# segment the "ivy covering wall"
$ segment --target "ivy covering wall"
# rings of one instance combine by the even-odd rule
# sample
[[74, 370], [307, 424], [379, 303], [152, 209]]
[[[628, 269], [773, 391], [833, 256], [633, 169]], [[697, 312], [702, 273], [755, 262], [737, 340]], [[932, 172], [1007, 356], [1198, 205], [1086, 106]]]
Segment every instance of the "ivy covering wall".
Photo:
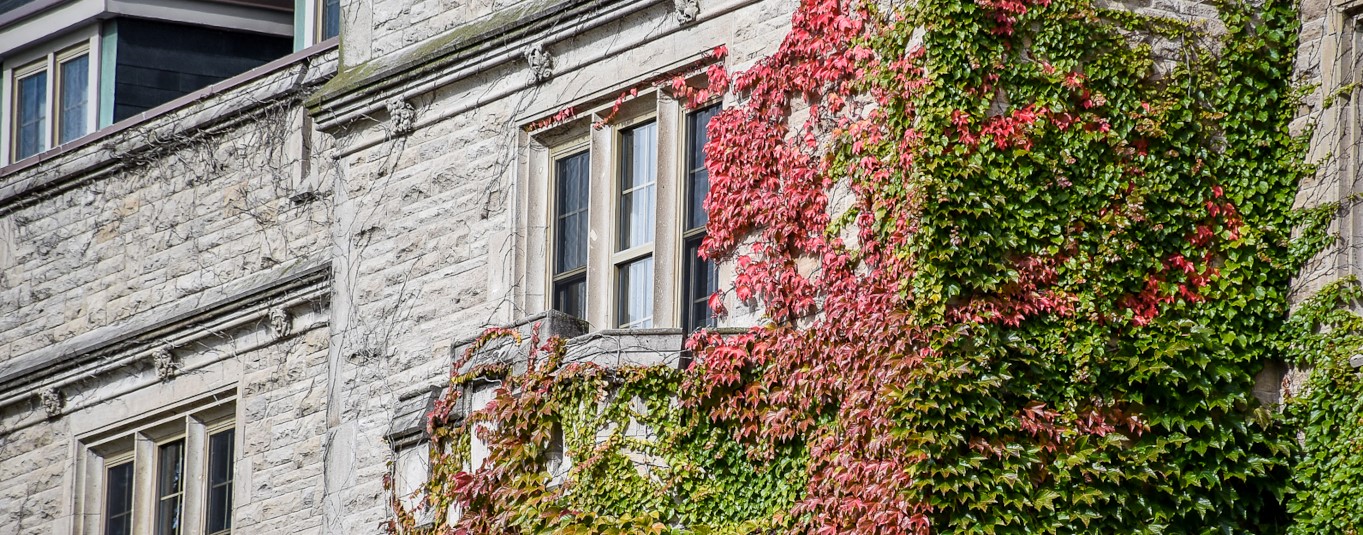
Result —
[[[1104, 8], [1090, 0], [922, 0], [893, 7], [845, 0], [802, 0], [780, 50], [743, 73], [710, 69], [708, 87], [684, 89], [693, 99], [719, 92], [739, 97], [710, 124], [707, 255], [735, 265], [734, 284], [711, 301], [719, 309], [726, 297], [761, 306], [768, 322], [741, 335], [696, 334], [690, 341], [697, 363], [688, 369], [603, 367], [563, 361], [563, 340], [518, 340], [535, 348], [525, 371], [457, 362], [450, 392], [432, 415], [432, 478], [414, 511], [395, 502], [394, 532], [517, 533], [1352, 533], [1363, 521], [1363, 388], [1346, 361], [1363, 343], [1363, 320], [1343, 310], [1363, 296], [1354, 281], [1343, 281], [1290, 315], [1288, 284], [1307, 259], [1332, 239], [1323, 230], [1337, 207], [1293, 212], [1299, 182], [1314, 171], [1303, 162], [1305, 140], [1288, 133], [1298, 94], [1291, 81], [1299, 18], [1290, 0], [1219, 4], [1219, 25], [1193, 25]], [[1314, 369], [1309, 384], [1279, 412], [1251, 396], [1256, 371], [1279, 360]], [[503, 380], [489, 408], [452, 421], [465, 385], [488, 376]], [[489, 444], [490, 459], [469, 472], [469, 433]], [[483, 342], [518, 335], [494, 329]], [[558, 464], [560, 442], [572, 467]]]

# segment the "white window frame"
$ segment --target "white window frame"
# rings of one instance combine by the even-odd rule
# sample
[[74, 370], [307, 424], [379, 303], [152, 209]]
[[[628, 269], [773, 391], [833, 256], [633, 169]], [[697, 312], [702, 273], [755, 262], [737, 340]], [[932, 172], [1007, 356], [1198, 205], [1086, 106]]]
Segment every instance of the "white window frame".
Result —
[[[133, 480], [131, 534], [154, 534], [156, 511], [159, 500], [157, 485], [159, 447], [178, 440], [184, 440], [183, 481], [181, 504], [181, 535], [206, 535], [209, 456], [209, 436], [234, 428], [232, 459], [234, 470], [241, 465], [243, 436], [236, 412], [236, 397], [229, 391], [121, 423], [78, 437], [76, 463], [74, 535], [103, 535], [105, 531], [106, 474], [108, 468], [131, 460], [133, 464]], [[233, 482], [234, 510], [228, 511], [235, 527], [235, 506], [241, 494], [240, 479], [234, 472]]]
[[60, 146], [58, 125], [60, 64], [83, 54], [88, 56], [85, 121], [84, 133], [67, 143], [74, 142], [96, 131], [99, 118], [99, 85], [101, 66], [101, 42], [98, 24], [62, 38], [50, 41], [28, 51], [6, 58], [3, 63], [3, 83], [0, 87], [0, 97], [5, 104], [0, 110], [0, 121], [5, 126], [0, 131], [0, 166], [22, 161], [17, 158], [17, 111], [18, 101], [17, 80], [40, 71], [46, 71], [46, 115], [42, 129], [42, 149], [24, 159], [43, 154]]
[[[662, 90], [648, 88], [617, 104], [612, 101], [580, 113], [572, 120], [539, 129], [527, 128], [522, 140], [525, 187], [521, 202], [526, 208], [527, 239], [522, 250], [522, 265], [526, 278], [522, 297], [523, 308], [531, 314], [553, 309], [554, 278], [555, 160], [585, 147], [590, 153], [590, 196], [586, 318], [592, 330], [619, 329], [617, 269], [622, 263], [651, 254], [653, 259], [653, 328], [680, 328], [683, 302], [683, 234], [686, 121], [691, 110]], [[620, 132], [648, 121], [657, 122], [657, 178], [655, 197], [654, 239], [651, 244], [618, 252]], [[696, 108], [717, 104], [717, 99]]]

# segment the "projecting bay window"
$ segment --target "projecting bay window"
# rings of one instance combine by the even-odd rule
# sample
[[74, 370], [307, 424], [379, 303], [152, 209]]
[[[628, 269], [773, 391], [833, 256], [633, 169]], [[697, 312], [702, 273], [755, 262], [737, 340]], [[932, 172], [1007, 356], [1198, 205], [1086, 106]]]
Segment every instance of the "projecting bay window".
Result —
[[703, 203], [709, 189], [708, 171], [705, 166], [704, 145], [708, 139], [707, 130], [709, 122], [721, 109], [718, 104], [688, 114], [687, 118], [683, 208], [682, 225], [682, 327], [688, 332], [704, 327], [714, 327], [715, 318], [708, 304], [709, 296], [717, 290], [717, 270], [714, 262], [700, 258], [699, 253], [700, 246], [706, 234], [705, 229], [708, 218]]
[[152, 415], [143, 421], [115, 426], [106, 431], [81, 439], [82, 460], [78, 485], [78, 521], [75, 533], [83, 535], [175, 535], [196, 534], [219, 535], [232, 533], [232, 517], [236, 435], [233, 418], [234, 404], [229, 401], [201, 405], [188, 412]]
[[590, 197], [589, 176], [590, 159], [588, 151], [580, 151], [557, 159], [554, 163], [555, 184], [554, 249], [553, 309], [580, 318], [585, 317], [586, 303], [586, 281], [588, 242], [588, 221]]
[[621, 131], [619, 143], [621, 157], [618, 164], [617, 247], [614, 257], [616, 276], [616, 326], [623, 328], [649, 328], [653, 326], [654, 263], [652, 255], [655, 229], [657, 172], [657, 123], [652, 121]]

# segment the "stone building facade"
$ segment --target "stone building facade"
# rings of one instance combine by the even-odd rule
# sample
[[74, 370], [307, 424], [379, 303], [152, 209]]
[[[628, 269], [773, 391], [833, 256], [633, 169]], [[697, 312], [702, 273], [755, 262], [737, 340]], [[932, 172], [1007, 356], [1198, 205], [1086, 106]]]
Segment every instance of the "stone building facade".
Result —
[[[405, 476], [417, 476], [424, 453], [419, 420], [432, 389], [448, 382], [452, 353], [488, 326], [542, 324], [574, 337], [573, 354], [606, 362], [664, 362], [677, 359], [683, 338], [684, 204], [688, 143], [697, 143], [692, 114], [649, 81], [665, 73], [690, 75], [719, 60], [738, 68], [774, 50], [795, 6], [785, 1], [572, 0], [509, 2], [400, 2], [342, 2], [339, 39], [295, 43], [296, 52], [119, 121], [94, 121], [74, 141], [51, 136], [33, 156], [13, 150], [0, 174], [0, 533], [51, 534], [151, 533], [177, 523], [183, 533], [375, 533], [389, 514], [382, 480], [394, 459]], [[654, 236], [623, 252], [583, 233], [570, 240], [581, 251], [577, 291], [588, 325], [551, 312], [556, 271], [549, 259], [557, 163], [568, 149], [583, 167], [573, 176], [592, 191], [610, 190], [622, 135], [634, 136], [635, 160], [653, 204], [636, 208]], [[594, 207], [583, 231], [606, 233], [614, 195], [576, 196]], [[16, 22], [0, 21], [0, 34], [61, 5], [39, 1], [10, 12]], [[613, 289], [612, 271], [635, 268], [635, 285]], [[9, 100], [26, 74], [5, 62]], [[112, 105], [90, 86], [89, 107]], [[62, 62], [57, 51], [48, 64], [54, 79]], [[545, 126], [567, 108], [574, 118]], [[618, 95], [637, 90], [615, 113]], [[610, 114], [611, 127], [590, 127]], [[634, 295], [618, 307], [612, 295]]]
[[[155, 533], [160, 522], [182, 523], [182, 533], [376, 533], [389, 514], [382, 476], [397, 467], [401, 487], [421, 474], [420, 415], [433, 390], [447, 382], [452, 356], [486, 327], [546, 322], [550, 330], [572, 336], [569, 354], [608, 363], [676, 361], [686, 326], [697, 321], [688, 301], [698, 268], [688, 258], [697, 115], [651, 83], [660, 75], [694, 75], [716, 61], [739, 70], [776, 49], [795, 7], [793, 0], [347, 0], [294, 4], [295, 52], [118, 122], [93, 119], [83, 135], [20, 159], [11, 151], [0, 171], [0, 534]], [[1321, 82], [1303, 110], [1303, 124], [1315, 119], [1322, 174], [1302, 192], [1302, 204], [1336, 201], [1356, 190], [1351, 94], [1326, 107], [1327, 90], [1353, 81], [1353, 6], [1306, 0], [1300, 68], [1304, 80]], [[1351, 212], [1337, 226], [1345, 240], [1302, 278], [1303, 292], [1358, 268]], [[1186, 19], [1215, 19], [1209, 2], [1155, 0], [1136, 9]], [[6, 32], [65, 3], [37, 1], [0, 15], [0, 46]], [[586, 187], [581, 220], [562, 210], [567, 187]], [[653, 232], [636, 243], [622, 222], [620, 212], [638, 215]], [[652, 203], [633, 211], [620, 208], [632, 186], [647, 187]], [[637, 164], [653, 180], [621, 186], [622, 169]], [[728, 325], [750, 324], [752, 312], [730, 302]], [[336, 14], [341, 39], [325, 39], [325, 13]], [[18, 80], [2, 55], [7, 103]], [[585, 324], [549, 311], [576, 306]], [[581, 234], [561, 235], [569, 221]], [[172, 486], [155, 482], [179, 473]]]

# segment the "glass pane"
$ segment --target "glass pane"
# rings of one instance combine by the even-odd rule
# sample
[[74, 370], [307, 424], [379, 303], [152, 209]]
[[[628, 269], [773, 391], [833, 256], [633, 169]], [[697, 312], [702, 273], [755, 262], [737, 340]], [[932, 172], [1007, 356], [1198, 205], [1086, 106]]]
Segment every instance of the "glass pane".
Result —
[[229, 531], [231, 527], [232, 489], [234, 454], [234, 430], [229, 429], [209, 436], [208, 485], [206, 531], [210, 534]]
[[321, 40], [325, 40], [339, 35], [340, 15], [339, 0], [323, 0], [322, 5]]
[[554, 309], [579, 318], [585, 317], [586, 292], [585, 273], [580, 275], [555, 282], [554, 301]]
[[84, 55], [62, 63], [60, 67], [60, 103], [58, 120], [59, 128], [59, 143], [65, 143], [80, 137], [86, 133], [89, 55]]
[[104, 535], [130, 535], [131, 530], [133, 462], [126, 462], [108, 468], [106, 477], [105, 516]]
[[617, 278], [618, 282], [617, 296], [618, 302], [618, 323], [620, 328], [652, 328], [653, 289], [652, 285], [653, 265], [652, 256], [647, 256], [619, 266]]
[[657, 163], [657, 123], [648, 123], [623, 132], [620, 168], [619, 241], [619, 250], [625, 250], [652, 242], [654, 234], [655, 194]]
[[22, 159], [40, 152], [44, 149], [43, 129], [46, 118], [47, 101], [46, 90], [46, 72], [41, 72], [18, 80], [16, 126], [16, 159]]
[[708, 297], [715, 292], [717, 287], [717, 270], [714, 262], [701, 259], [698, 253], [703, 234], [687, 238], [684, 247], [685, 268], [684, 279], [684, 291], [682, 307], [683, 317], [683, 328], [688, 332], [704, 327], [713, 327], [715, 323], [714, 316], [708, 305]]
[[585, 266], [587, 254], [589, 187], [589, 154], [585, 151], [556, 161], [556, 171], [555, 242], [556, 260], [555, 273], [568, 272]]
[[704, 146], [708, 138], [707, 131], [710, 120], [721, 110], [719, 104], [691, 113], [688, 117], [687, 164], [687, 190], [685, 222], [685, 230], [703, 227], [707, 221], [707, 215], [702, 206], [709, 189], [708, 176], [704, 158]]
[[156, 535], [178, 535], [181, 530], [181, 508], [183, 484], [184, 450], [184, 441], [177, 441], [160, 446], [158, 453], [156, 529]]

